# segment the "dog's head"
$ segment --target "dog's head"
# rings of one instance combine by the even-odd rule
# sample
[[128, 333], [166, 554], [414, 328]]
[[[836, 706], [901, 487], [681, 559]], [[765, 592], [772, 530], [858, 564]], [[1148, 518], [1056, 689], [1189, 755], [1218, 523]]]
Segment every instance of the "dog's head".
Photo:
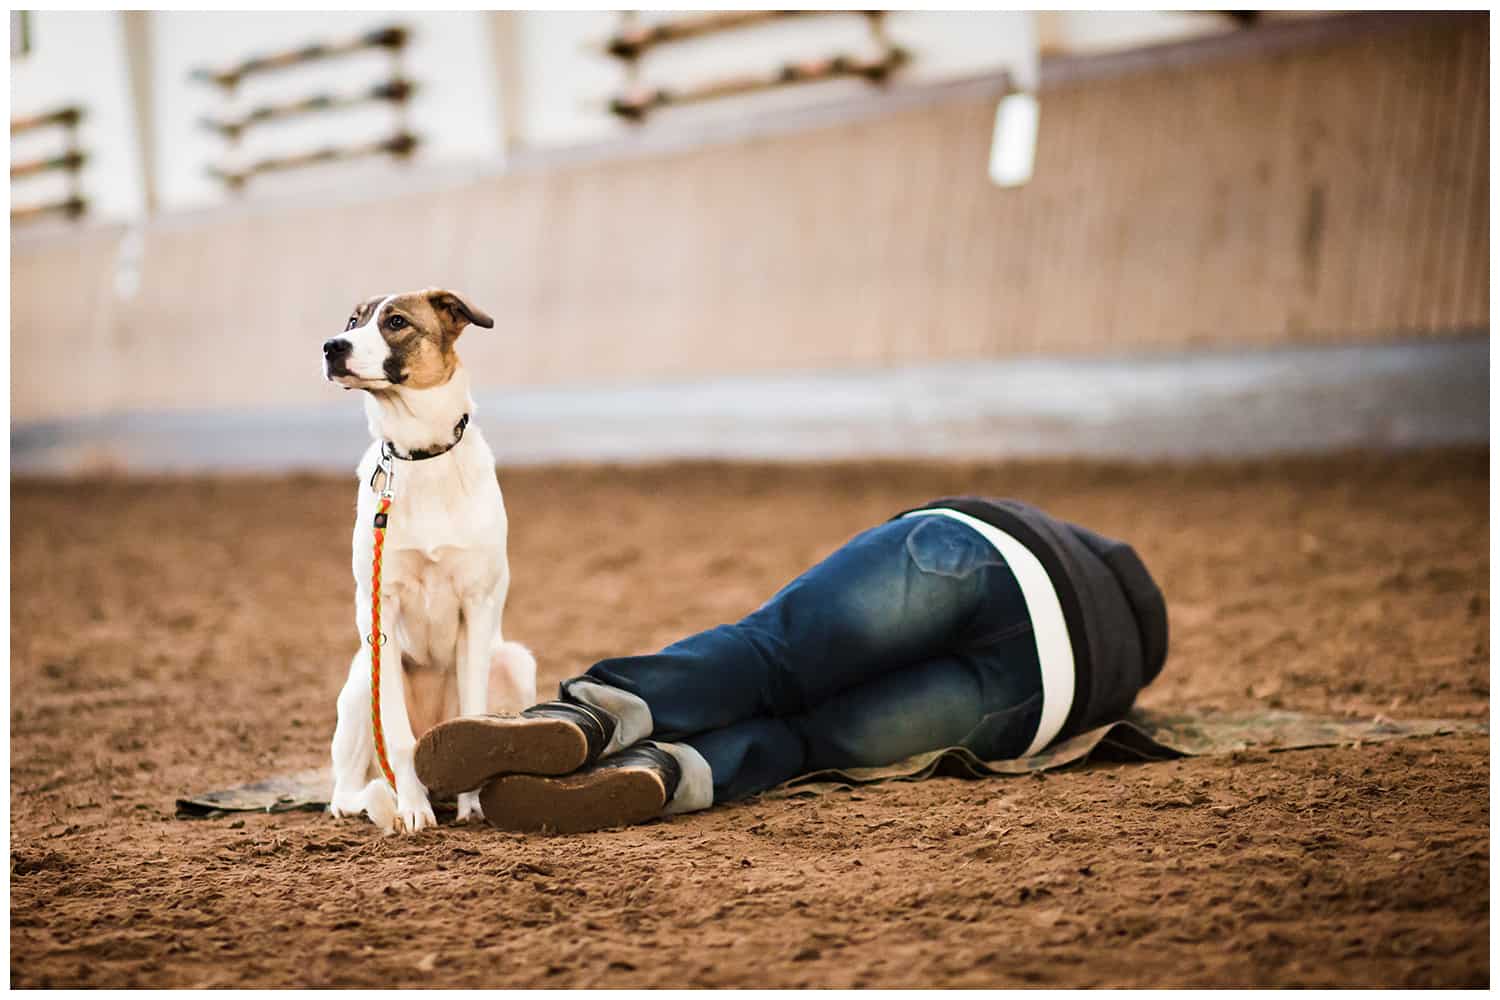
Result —
[[466, 325], [493, 328], [494, 320], [455, 291], [443, 289], [426, 289], [418, 291], [370, 298], [354, 307], [343, 333], [323, 342], [324, 377], [348, 388], [379, 390], [399, 385], [414, 388], [431, 388], [448, 382], [457, 366], [456, 341]]

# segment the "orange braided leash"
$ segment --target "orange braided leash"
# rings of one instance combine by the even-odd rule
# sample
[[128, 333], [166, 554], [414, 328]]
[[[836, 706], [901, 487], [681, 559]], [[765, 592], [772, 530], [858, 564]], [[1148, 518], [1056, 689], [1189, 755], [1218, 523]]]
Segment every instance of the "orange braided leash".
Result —
[[380, 615], [382, 555], [388, 514], [392, 504], [392, 470], [386, 472], [385, 487], [382, 491], [377, 512], [374, 518], [374, 536], [372, 560], [372, 594], [371, 631], [367, 639], [371, 643], [372, 719], [375, 749], [379, 765], [387, 780], [394, 790], [396, 781], [388, 760], [383, 731], [380, 695], [381, 651], [386, 638], [381, 630]]
[[[388, 759], [383, 730], [380, 693], [381, 654], [386, 638], [380, 627], [381, 577], [383, 548], [390, 510], [393, 504], [396, 454], [393, 444], [386, 440], [381, 447], [379, 463], [370, 480], [370, 487], [374, 492], [377, 476], [382, 480], [378, 495], [378, 508], [373, 520], [371, 611], [371, 631], [367, 638], [371, 645], [372, 724], [376, 754], [381, 771], [394, 790], [396, 780]], [[461, 442], [471, 416], [466, 412], [455, 425], [453, 443], [439, 449], [415, 450], [406, 457], [411, 460], [421, 460], [445, 454]]]

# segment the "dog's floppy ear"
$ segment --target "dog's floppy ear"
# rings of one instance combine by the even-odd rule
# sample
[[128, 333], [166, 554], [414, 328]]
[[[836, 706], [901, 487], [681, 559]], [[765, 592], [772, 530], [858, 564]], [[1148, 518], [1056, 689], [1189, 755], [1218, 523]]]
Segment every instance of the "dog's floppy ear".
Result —
[[489, 315], [476, 307], [461, 294], [447, 289], [435, 289], [429, 292], [429, 300], [435, 310], [448, 315], [458, 329], [470, 323], [483, 328], [492, 328], [495, 322]]

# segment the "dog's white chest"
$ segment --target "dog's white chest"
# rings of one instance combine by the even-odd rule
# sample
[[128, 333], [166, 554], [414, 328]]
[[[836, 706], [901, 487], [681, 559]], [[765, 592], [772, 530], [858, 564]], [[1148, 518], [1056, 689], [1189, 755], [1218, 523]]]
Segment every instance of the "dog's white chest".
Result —
[[[452, 451], [425, 461], [396, 461], [392, 500], [386, 532], [386, 551], [419, 550], [430, 559], [439, 559], [440, 551], [448, 548], [505, 550], [506, 514], [495, 471], [493, 455], [476, 427]], [[360, 481], [355, 532], [355, 558], [357, 564], [363, 543], [366, 553], [373, 542], [373, 521], [379, 498], [370, 485], [380, 459], [380, 446], [373, 443], [356, 471]]]
[[[382, 565], [382, 595], [394, 601], [403, 649], [422, 663], [447, 667], [455, 658], [463, 604], [503, 595], [508, 583], [506, 515], [490, 451], [475, 428], [451, 453], [421, 462], [397, 462], [393, 500], [387, 518]], [[379, 499], [368, 484], [378, 459], [378, 447], [372, 447], [359, 469], [361, 481], [354, 538], [353, 568], [357, 583], [366, 594], [370, 589], [374, 538], [373, 522]]]
[[493, 588], [496, 577], [479, 553], [448, 549], [433, 560], [418, 550], [393, 551], [389, 562], [390, 582], [383, 588], [396, 599], [399, 610], [396, 623], [402, 648], [418, 662], [427, 666], [446, 668], [455, 663], [462, 624], [462, 607], [464, 594], [486, 591]]

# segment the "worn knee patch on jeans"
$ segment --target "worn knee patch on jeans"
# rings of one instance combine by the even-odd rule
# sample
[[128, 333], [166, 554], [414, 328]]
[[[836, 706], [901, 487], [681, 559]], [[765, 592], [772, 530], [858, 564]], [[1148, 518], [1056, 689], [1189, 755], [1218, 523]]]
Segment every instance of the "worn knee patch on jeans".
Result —
[[963, 579], [988, 565], [1003, 565], [1005, 561], [990, 542], [971, 528], [950, 518], [926, 514], [907, 537], [905, 544], [908, 555], [922, 572]]
[[607, 756], [644, 739], [652, 733], [654, 724], [649, 706], [637, 695], [590, 679], [578, 678], [560, 684], [565, 697], [603, 711], [613, 717], [617, 723], [614, 734], [601, 752], [601, 756]]

